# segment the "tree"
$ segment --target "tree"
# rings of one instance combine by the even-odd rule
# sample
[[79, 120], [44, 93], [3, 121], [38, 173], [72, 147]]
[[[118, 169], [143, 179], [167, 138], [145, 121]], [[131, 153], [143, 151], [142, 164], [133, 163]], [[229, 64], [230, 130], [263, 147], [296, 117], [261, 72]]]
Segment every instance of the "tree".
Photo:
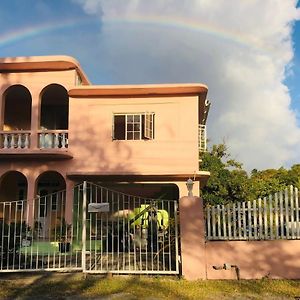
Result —
[[300, 189], [300, 164], [295, 164], [288, 170], [282, 167], [278, 169], [271, 169], [261, 170], [253, 169], [249, 177], [246, 171], [242, 169], [242, 164], [231, 158], [231, 157], [226, 146], [223, 142], [222, 144], [213, 145], [210, 151], [203, 154], [202, 157], [201, 169], [204, 170], [210, 171], [211, 175], [206, 186], [202, 190], [202, 196], [205, 202], [210, 205], [219, 204], [224, 204], [230, 202], [245, 201], [254, 200], [259, 198], [263, 198], [285, 189], [287, 186], [292, 185]]
[[273, 194], [283, 189], [287, 186], [285, 176], [285, 169], [282, 168], [278, 170], [274, 169], [268, 169], [260, 171], [256, 171], [251, 173], [251, 177], [249, 179], [249, 186], [250, 200], [266, 197], [271, 194]]
[[226, 145], [224, 144], [213, 145], [211, 151], [204, 153], [202, 157], [201, 169], [204, 170], [210, 171], [211, 175], [206, 186], [202, 189], [202, 196], [205, 202], [212, 205], [215, 204], [223, 204], [232, 201], [240, 201], [248, 199], [248, 175], [242, 168], [242, 164], [231, 158]]

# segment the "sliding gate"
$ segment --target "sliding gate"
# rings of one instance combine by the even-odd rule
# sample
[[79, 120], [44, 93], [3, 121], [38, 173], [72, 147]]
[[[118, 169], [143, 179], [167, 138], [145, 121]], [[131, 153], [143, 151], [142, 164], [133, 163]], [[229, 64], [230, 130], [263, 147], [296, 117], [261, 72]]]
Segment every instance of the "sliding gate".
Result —
[[[158, 274], [179, 274], [178, 253], [178, 230], [177, 201], [173, 200], [151, 199], [133, 196], [105, 188], [92, 183], [87, 184], [83, 183], [83, 190], [87, 189], [82, 198], [83, 240], [82, 250], [83, 252], [83, 271], [97, 273], [105, 273], [109, 272], [113, 273]], [[78, 207], [82, 206], [78, 203]]]
[[32, 201], [20, 201], [0, 202], [0, 272], [54, 270], [80, 270], [93, 273], [146, 274], [179, 274], [179, 269], [178, 200], [151, 199], [133, 196], [116, 191], [91, 183], [85, 182], [74, 187], [73, 212], [72, 222], [68, 222], [66, 210], [66, 191], [62, 191], [36, 198]]

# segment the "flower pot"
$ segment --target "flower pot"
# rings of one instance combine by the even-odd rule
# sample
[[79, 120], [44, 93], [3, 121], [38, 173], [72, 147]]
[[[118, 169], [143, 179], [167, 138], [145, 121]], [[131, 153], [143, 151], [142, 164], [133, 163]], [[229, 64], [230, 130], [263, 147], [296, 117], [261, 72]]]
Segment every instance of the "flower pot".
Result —
[[70, 242], [60, 242], [58, 243], [59, 249], [59, 250], [61, 253], [65, 253], [70, 251]]

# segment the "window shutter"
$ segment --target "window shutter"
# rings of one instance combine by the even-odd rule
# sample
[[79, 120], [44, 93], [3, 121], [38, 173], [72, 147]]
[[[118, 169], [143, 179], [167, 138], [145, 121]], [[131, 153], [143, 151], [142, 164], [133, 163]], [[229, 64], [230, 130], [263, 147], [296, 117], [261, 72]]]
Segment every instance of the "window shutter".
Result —
[[114, 141], [115, 137], [115, 130], [114, 126], [115, 120], [115, 115], [113, 115], [112, 118], [112, 138]]
[[144, 128], [144, 137], [147, 139], [153, 139], [153, 131], [152, 126], [153, 118], [153, 114], [149, 113], [145, 113], [144, 118], [144, 123], [145, 121]]

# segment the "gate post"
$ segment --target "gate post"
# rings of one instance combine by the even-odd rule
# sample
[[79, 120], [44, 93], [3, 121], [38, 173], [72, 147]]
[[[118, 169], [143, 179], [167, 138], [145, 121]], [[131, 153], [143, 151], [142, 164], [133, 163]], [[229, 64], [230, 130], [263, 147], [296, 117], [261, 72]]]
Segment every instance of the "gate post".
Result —
[[187, 196], [180, 198], [179, 203], [180, 228], [181, 242], [181, 253], [182, 271], [182, 275], [188, 280], [206, 279], [205, 245], [205, 225], [204, 218], [203, 201], [200, 197], [190, 196]]
[[82, 269], [85, 274], [86, 270], [86, 215], [87, 197], [87, 183], [85, 180], [83, 183], [83, 200], [82, 217], [83, 215], [82, 224]]

